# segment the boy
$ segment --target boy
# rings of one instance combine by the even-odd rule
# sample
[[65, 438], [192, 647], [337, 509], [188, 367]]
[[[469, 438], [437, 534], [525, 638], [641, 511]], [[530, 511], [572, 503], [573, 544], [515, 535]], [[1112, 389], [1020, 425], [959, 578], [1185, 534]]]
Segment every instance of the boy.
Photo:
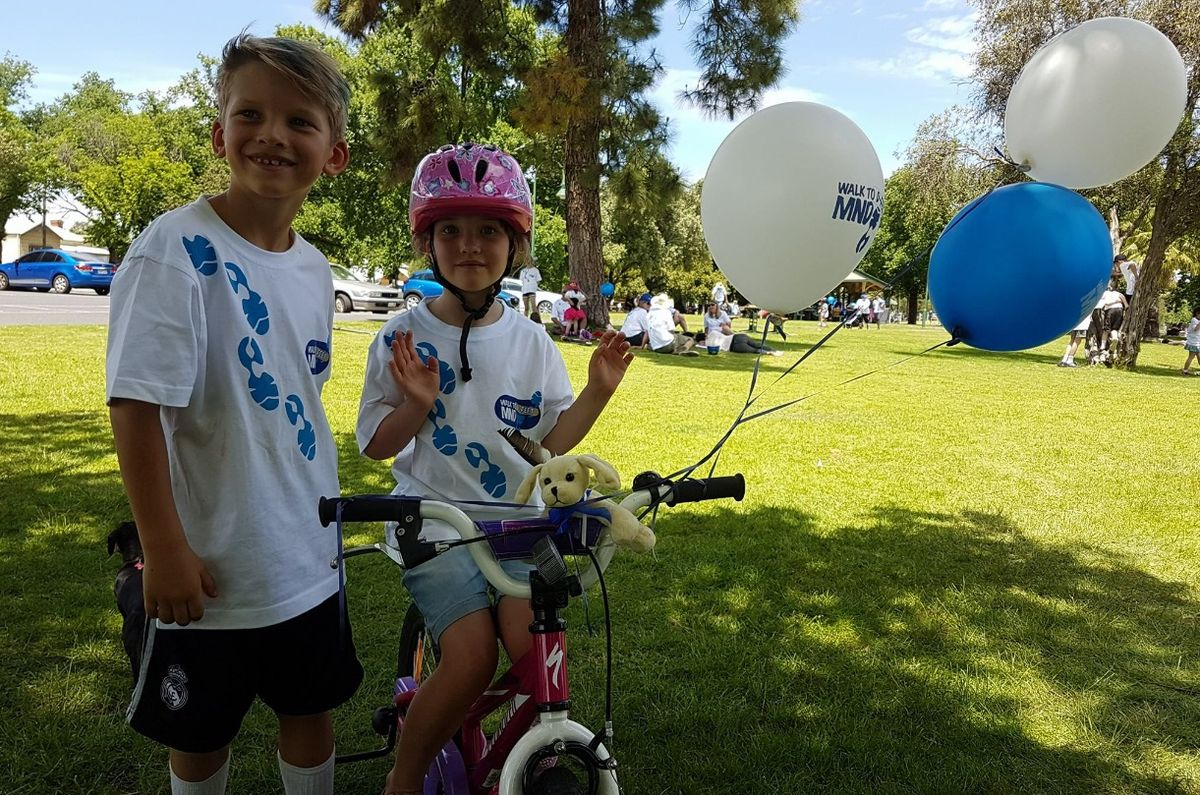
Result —
[[148, 621], [142, 664], [128, 716], [132, 728], [169, 747], [172, 793], [222, 794], [228, 774], [230, 745], [256, 695], [279, 717], [279, 765], [286, 793], [332, 793], [334, 757], [330, 710], [352, 696], [362, 677], [329, 562], [336, 554], [334, 536], [317, 521], [317, 498], [338, 493], [337, 454], [320, 399], [329, 371], [333, 300], [329, 262], [290, 227], [316, 179], [341, 173], [350, 157], [344, 138], [349, 90], [333, 59], [306, 42], [241, 34], [226, 45], [218, 75], [218, 117], [211, 128], [214, 153], [229, 162], [231, 177], [228, 190], [164, 214], [136, 239], [113, 283], [107, 365], [107, 397], [122, 476], [145, 551], [144, 594]]

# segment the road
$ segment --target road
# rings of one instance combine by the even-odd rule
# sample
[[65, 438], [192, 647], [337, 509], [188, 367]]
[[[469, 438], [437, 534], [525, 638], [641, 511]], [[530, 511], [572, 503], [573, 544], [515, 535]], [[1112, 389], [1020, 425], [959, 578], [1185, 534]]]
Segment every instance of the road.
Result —
[[[0, 292], [0, 326], [27, 325], [108, 325], [109, 297], [96, 295], [93, 291], [82, 289], [63, 295], [25, 290], [10, 289]], [[374, 320], [381, 323], [389, 316], [367, 312], [355, 312], [335, 315], [335, 322]]]

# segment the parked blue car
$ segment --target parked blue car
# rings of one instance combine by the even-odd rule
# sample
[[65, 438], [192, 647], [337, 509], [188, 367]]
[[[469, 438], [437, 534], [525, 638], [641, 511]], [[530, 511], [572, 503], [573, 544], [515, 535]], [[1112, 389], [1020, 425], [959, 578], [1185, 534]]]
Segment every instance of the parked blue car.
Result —
[[0, 264], [0, 290], [19, 287], [47, 290], [62, 294], [68, 293], [75, 288], [91, 288], [99, 295], [108, 295], [116, 266], [109, 263], [85, 258], [79, 255], [56, 249], [42, 249], [28, 253], [9, 263]]
[[[402, 289], [403, 298], [408, 309], [412, 309], [422, 301], [439, 295], [444, 291], [442, 285], [435, 281], [432, 270], [424, 269], [414, 272], [404, 283]], [[501, 290], [498, 297], [512, 308], [520, 310], [521, 305], [521, 297], [506, 290]]]

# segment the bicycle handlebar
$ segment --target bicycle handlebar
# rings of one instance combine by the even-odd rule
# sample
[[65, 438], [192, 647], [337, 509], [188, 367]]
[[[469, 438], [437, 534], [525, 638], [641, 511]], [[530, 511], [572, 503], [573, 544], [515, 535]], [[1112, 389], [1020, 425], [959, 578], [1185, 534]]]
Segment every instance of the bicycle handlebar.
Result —
[[670, 506], [685, 502], [695, 502], [712, 499], [731, 498], [741, 502], [745, 494], [745, 480], [741, 473], [735, 475], [702, 479], [688, 479], [674, 483], [665, 503]]
[[[621, 501], [620, 506], [632, 511], [663, 501], [668, 505], [722, 498], [743, 499], [745, 491], [744, 476], [737, 475], [704, 479], [687, 479], [678, 482], [662, 481], [633, 491]], [[358, 522], [389, 521], [411, 523], [414, 517], [404, 512], [415, 504], [392, 495], [359, 495], [350, 497], [320, 498], [318, 512], [322, 525], [327, 526], [337, 518], [340, 505], [342, 522]], [[530, 585], [510, 577], [502, 568], [488, 544], [478, 542], [465, 545], [481, 571], [496, 589], [506, 595], [526, 599], [530, 598]], [[448, 503], [423, 499], [417, 504], [420, 517], [441, 520], [453, 527], [464, 541], [482, 536], [474, 521], [458, 508]], [[580, 577], [580, 584], [586, 590], [595, 584], [612, 559], [616, 547], [606, 526], [593, 550], [598, 565], [585, 568]]]
[[400, 501], [391, 495], [359, 495], [355, 496], [330, 498], [320, 497], [318, 512], [322, 526], [327, 526], [336, 520], [339, 504], [342, 510], [341, 517], [343, 522], [402, 521]]

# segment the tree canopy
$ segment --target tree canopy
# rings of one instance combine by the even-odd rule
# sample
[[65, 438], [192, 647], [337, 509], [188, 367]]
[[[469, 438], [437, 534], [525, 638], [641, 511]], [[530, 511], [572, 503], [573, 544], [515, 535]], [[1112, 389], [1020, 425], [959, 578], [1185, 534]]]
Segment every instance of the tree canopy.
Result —
[[[638, 189], [637, 179], [622, 179], [623, 168], [652, 159], [666, 141], [665, 124], [645, 95], [662, 72], [656, 55], [640, 46], [656, 34], [663, 0], [534, 0], [516, 5], [510, 0], [381, 3], [376, 0], [317, 0], [316, 9], [365, 46], [375, 36], [395, 36], [409, 51], [408, 70], [381, 68], [374, 74], [380, 115], [395, 122], [398, 131], [387, 141], [395, 179], [405, 176], [421, 154], [442, 143], [488, 132], [482, 121], [512, 121], [538, 142], [530, 152], [562, 151], [569, 271], [586, 293], [595, 294], [604, 278], [601, 214], [601, 184], [605, 174], [615, 179], [614, 186]], [[783, 76], [782, 42], [798, 19], [797, 0], [748, 0], [735, 4], [683, 0], [682, 7], [698, 17], [691, 43], [702, 72], [697, 86], [683, 96], [708, 112], [730, 116], [755, 107], [763, 91]], [[588, 302], [589, 321], [600, 326], [608, 320], [605, 302]], [[485, 85], [484, 97], [474, 93]], [[536, 163], [540, 175], [546, 163]]]

